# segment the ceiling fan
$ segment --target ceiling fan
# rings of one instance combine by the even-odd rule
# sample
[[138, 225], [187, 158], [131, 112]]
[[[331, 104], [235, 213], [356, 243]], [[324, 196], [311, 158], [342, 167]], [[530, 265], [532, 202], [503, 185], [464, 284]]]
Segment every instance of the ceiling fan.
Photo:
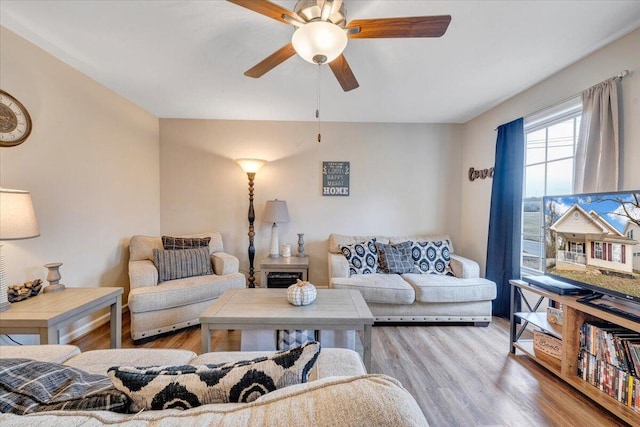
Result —
[[297, 53], [306, 61], [320, 65], [327, 63], [345, 92], [360, 87], [343, 53], [349, 39], [368, 38], [394, 38], [441, 37], [446, 31], [451, 20], [451, 15], [393, 18], [360, 19], [347, 22], [345, 5], [342, 0], [297, 0], [293, 12], [267, 0], [227, 0], [233, 3], [276, 20], [296, 27], [291, 43], [284, 46], [244, 73], [248, 77], [258, 78], [274, 68]]

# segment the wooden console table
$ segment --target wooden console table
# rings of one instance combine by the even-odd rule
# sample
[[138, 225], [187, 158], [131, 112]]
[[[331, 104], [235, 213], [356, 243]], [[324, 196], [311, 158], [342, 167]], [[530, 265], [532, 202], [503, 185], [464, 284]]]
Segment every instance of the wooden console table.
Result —
[[[599, 404], [604, 408], [631, 425], [640, 425], [640, 414], [630, 408], [584, 380], [578, 374], [578, 358], [580, 350], [580, 327], [587, 321], [606, 321], [633, 331], [640, 333], [640, 324], [626, 318], [577, 302], [578, 297], [558, 295], [529, 284], [521, 280], [510, 280], [511, 290], [510, 331], [510, 351], [514, 356], [521, 353], [529, 357], [579, 391]], [[546, 332], [561, 341], [561, 358], [556, 360], [535, 352], [533, 340], [524, 338], [523, 331], [529, 324]], [[563, 323], [561, 327], [548, 322], [546, 312], [537, 312], [544, 299], [560, 304], [563, 315]], [[516, 311], [516, 307], [519, 300], [523, 302], [525, 311]], [[535, 304], [530, 304], [527, 299], [527, 295], [538, 299]]]
[[121, 302], [122, 288], [116, 287], [86, 288], [67, 288], [63, 291], [54, 293], [44, 293], [19, 302], [12, 303], [10, 309], [0, 313], [0, 334], [38, 334], [40, 338], [40, 344], [59, 344], [60, 336], [60, 329], [73, 322], [90, 315], [103, 308], [110, 307], [110, 348], [121, 348], [122, 319]]

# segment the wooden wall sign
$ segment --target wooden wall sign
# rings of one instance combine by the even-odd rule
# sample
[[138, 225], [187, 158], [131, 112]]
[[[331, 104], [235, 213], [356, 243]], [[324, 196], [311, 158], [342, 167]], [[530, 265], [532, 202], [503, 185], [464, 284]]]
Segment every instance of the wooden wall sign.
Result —
[[477, 179], [493, 178], [494, 172], [494, 167], [492, 167], [488, 169], [477, 170], [472, 167], [470, 167], [468, 173], [468, 179], [472, 182]]
[[322, 196], [349, 196], [350, 184], [350, 162], [338, 161], [322, 161]]

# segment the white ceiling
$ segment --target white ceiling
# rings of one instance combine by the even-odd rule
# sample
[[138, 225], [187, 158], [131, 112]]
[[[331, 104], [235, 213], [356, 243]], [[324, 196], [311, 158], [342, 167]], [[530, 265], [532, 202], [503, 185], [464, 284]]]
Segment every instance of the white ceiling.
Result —
[[[244, 77], [244, 72], [289, 41], [294, 28], [223, 0], [197, 1], [97, 1], [24, 1], [2, 0], [0, 4], [0, 23], [109, 88], [159, 117], [271, 120], [314, 120], [317, 94], [317, 67], [295, 56], [258, 79]], [[438, 39], [396, 39], [350, 40], [344, 53], [360, 85], [357, 90], [343, 92], [328, 67], [322, 67], [320, 88], [321, 118], [326, 121], [463, 123], [640, 26], [640, 1], [374, 1], [346, 0], [347, 19], [451, 14], [452, 21], [446, 34]], [[281, 6], [292, 9], [296, 1], [275, 1]]]

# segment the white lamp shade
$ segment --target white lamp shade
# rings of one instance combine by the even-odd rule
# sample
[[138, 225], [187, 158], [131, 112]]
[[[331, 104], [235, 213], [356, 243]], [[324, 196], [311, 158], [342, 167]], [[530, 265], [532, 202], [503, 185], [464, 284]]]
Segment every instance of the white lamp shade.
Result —
[[263, 222], [270, 223], [285, 223], [289, 222], [289, 216], [286, 201], [277, 199], [275, 200], [270, 200], [266, 202], [265, 208], [263, 216]]
[[296, 30], [292, 37], [292, 43], [297, 53], [305, 60], [311, 63], [317, 63], [314, 59], [318, 54], [327, 57], [323, 63], [328, 63], [334, 60], [343, 52], [346, 47], [348, 39], [344, 29], [330, 22], [320, 21], [314, 21], [306, 24]]
[[0, 189], [0, 240], [14, 240], [31, 238], [39, 236], [40, 234], [31, 198], [30, 193], [26, 191], [9, 189]]
[[267, 163], [267, 160], [255, 159], [245, 158], [243, 159], [236, 159], [235, 162], [239, 164], [242, 169], [247, 173], [256, 173], [263, 165]]

